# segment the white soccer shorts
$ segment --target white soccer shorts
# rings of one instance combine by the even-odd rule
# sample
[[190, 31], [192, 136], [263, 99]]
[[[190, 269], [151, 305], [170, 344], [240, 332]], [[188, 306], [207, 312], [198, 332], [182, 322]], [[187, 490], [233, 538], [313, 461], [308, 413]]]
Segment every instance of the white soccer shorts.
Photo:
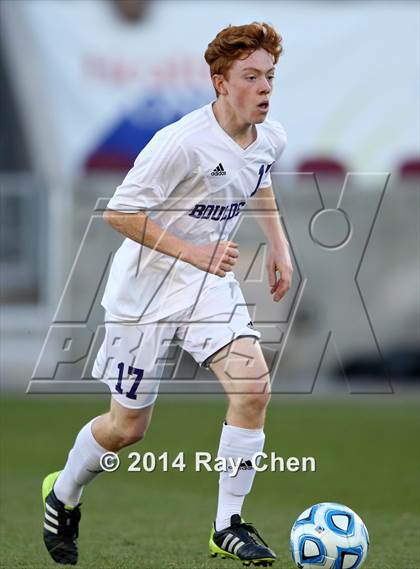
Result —
[[105, 337], [94, 363], [92, 376], [108, 384], [114, 399], [124, 407], [138, 409], [152, 405], [156, 399], [163, 370], [170, 346], [179, 345], [185, 350], [201, 365], [206, 366], [206, 361], [218, 351], [240, 336], [253, 336], [260, 339], [261, 333], [253, 329], [250, 316], [238, 282], [231, 281], [203, 290], [193, 308], [191, 306], [156, 322], [141, 323], [126, 323], [114, 320], [106, 313]]

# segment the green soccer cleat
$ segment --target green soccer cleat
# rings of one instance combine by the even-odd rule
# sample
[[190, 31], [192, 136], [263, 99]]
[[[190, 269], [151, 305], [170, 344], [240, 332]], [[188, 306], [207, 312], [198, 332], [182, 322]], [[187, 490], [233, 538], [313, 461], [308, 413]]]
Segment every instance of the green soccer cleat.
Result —
[[42, 488], [42, 497], [44, 508], [43, 536], [46, 547], [53, 560], [58, 563], [76, 565], [78, 558], [77, 538], [78, 536], [78, 527], [81, 515], [80, 510], [80, 505], [73, 507], [64, 505], [56, 496], [53, 489], [54, 484], [61, 471], [49, 474], [43, 481]]
[[241, 561], [244, 566], [251, 566], [249, 565], [268, 567], [274, 563], [276, 556], [259, 534], [252, 524], [243, 522], [240, 516], [236, 514], [231, 517], [231, 525], [227, 528], [217, 532], [214, 527], [212, 528], [209, 541], [210, 556], [215, 558], [218, 554], [223, 558], [235, 559]]

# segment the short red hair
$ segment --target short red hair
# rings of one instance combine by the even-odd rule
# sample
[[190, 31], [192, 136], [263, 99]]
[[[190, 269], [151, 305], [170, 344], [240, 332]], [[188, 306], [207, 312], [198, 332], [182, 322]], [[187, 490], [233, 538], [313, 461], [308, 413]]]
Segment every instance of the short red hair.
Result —
[[204, 56], [206, 61], [210, 67], [210, 72], [211, 76], [218, 74], [226, 75], [235, 60], [240, 59], [244, 59], [257, 49], [263, 48], [273, 56], [274, 64], [276, 64], [283, 50], [282, 45], [282, 39], [280, 35], [270, 24], [254, 22], [250, 24], [239, 26], [229, 26], [218, 33], [214, 40], [209, 44]]

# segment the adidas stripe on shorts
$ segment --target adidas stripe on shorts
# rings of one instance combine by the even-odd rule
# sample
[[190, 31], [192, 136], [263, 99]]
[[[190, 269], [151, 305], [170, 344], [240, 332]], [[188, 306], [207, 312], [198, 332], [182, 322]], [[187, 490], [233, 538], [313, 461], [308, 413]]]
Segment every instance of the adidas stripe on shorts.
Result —
[[206, 361], [219, 350], [240, 336], [253, 336], [260, 339], [260, 332], [249, 327], [250, 316], [238, 282], [231, 280], [216, 286], [203, 289], [196, 303], [159, 321], [143, 323], [129, 323], [113, 320], [111, 315], [107, 313], [105, 320], [105, 338], [95, 360], [92, 373], [93, 377], [107, 383], [112, 393], [112, 397], [125, 407], [137, 409], [152, 405], [156, 399], [165, 362], [170, 346], [179, 345], [185, 350], [201, 365], [206, 366]]

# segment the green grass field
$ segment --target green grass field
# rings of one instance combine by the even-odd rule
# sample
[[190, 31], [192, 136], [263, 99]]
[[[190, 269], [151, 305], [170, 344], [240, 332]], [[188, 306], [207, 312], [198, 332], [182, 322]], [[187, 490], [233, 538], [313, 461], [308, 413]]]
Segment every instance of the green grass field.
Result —
[[[267, 440], [266, 451], [273, 451], [282, 456], [315, 456], [318, 470], [314, 473], [258, 473], [251, 497], [247, 498], [243, 514], [247, 520], [254, 522], [278, 555], [277, 568], [293, 568], [288, 551], [288, 537], [291, 525], [299, 513], [312, 504], [321, 501], [339, 501], [355, 509], [364, 520], [370, 533], [371, 546], [366, 569], [420, 569], [419, 413], [414, 403], [401, 404], [394, 396], [377, 403], [367, 395], [364, 400], [348, 397], [345, 403], [332, 400], [323, 403], [317, 398], [272, 401], [266, 427]], [[147, 439], [129, 450], [167, 452], [174, 457], [178, 451], [184, 451], [189, 468], [182, 473], [176, 471], [164, 472], [159, 468], [153, 473], [127, 472], [129, 449], [121, 453], [122, 465], [118, 472], [101, 474], [83, 494], [79, 568], [85, 569], [219, 569], [243, 566], [238, 562], [208, 559], [207, 539], [215, 511], [218, 474], [214, 473], [195, 473], [193, 466], [193, 454], [198, 450], [216, 453], [225, 404], [222, 398], [193, 398], [160, 396]], [[36, 569], [58, 567], [50, 560], [42, 542], [42, 514], [40, 488], [44, 475], [62, 466], [77, 431], [89, 418], [103, 412], [108, 401], [104, 398], [73, 396], [65, 398], [55, 396], [43, 397], [31, 395], [20, 398], [3, 397], [1, 411], [1, 567]]]

